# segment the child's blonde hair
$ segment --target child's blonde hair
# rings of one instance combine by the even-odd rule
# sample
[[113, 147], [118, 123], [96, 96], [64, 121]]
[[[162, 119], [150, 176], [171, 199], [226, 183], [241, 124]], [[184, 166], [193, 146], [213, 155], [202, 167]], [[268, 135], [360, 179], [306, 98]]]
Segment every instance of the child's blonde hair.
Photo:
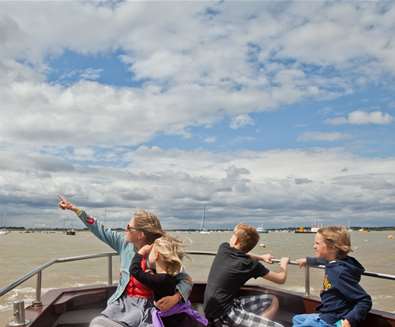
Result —
[[344, 258], [348, 253], [352, 251], [351, 246], [351, 242], [350, 235], [346, 228], [342, 227], [334, 226], [324, 227], [319, 229], [317, 233], [318, 233], [323, 237], [325, 244], [329, 247], [336, 249], [336, 258]]
[[159, 254], [159, 260], [162, 262], [167, 273], [171, 275], [175, 275], [180, 272], [182, 265], [182, 260], [184, 256], [183, 245], [182, 241], [167, 234], [166, 234], [161, 237], [155, 240], [153, 244], [153, 248], [152, 250]]
[[240, 245], [239, 244], [239, 249], [244, 252], [246, 253], [250, 251], [255, 247], [259, 240], [259, 235], [255, 227], [243, 223], [237, 224], [234, 229], [234, 234], [236, 235]]

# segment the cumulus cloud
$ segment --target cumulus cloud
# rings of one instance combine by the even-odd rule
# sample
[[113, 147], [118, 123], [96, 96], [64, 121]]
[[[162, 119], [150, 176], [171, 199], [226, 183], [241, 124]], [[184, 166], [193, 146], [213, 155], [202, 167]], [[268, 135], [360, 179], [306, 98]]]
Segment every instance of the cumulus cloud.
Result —
[[297, 137], [298, 141], [319, 141], [330, 142], [342, 140], [349, 138], [349, 135], [345, 134], [346, 133], [332, 132], [306, 132], [301, 135]]
[[348, 124], [357, 125], [368, 125], [366, 124], [382, 125], [391, 124], [393, 121], [393, 116], [387, 113], [384, 113], [380, 111], [376, 111], [368, 112], [358, 110], [350, 113], [345, 117], [338, 117], [332, 118], [327, 120], [327, 123], [334, 125]]
[[254, 122], [252, 118], [248, 115], [238, 115], [232, 119], [230, 126], [233, 129], [237, 129], [250, 125], [254, 125]]
[[[257, 124], [251, 117], [260, 112], [274, 111], [308, 100], [325, 100], [351, 93], [368, 82], [386, 84], [395, 73], [395, 57], [392, 39], [395, 26], [395, 6], [391, 3], [296, 2], [292, 3], [248, 2], [194, 2], [172, 5], [167, 2], [113, 2], [109, 5], [98, 2], [0, 2], [0, 170], [0, 202], [12, 220], [6, 222], [17, 226], [26, 221], [45, 223], [60, 213], [55, 209], [56, 194], [63, 193], [95, 214], [101, 215], [105, 206], [113, 214], [114, 224], [127, 221], [133, 208], [143, 207], [154, 210], [174, 227], [191, 226], [199, 220], [204, 206], [221, 221], [232, 224], [242, 218], [250, 221], [289, 225], [303, 223], [306, 215], [325, 215], [332, 222], [341, 221], [346, 214], [354, 218], [389, 221], [393, 216], [394, 159], [363, 158], [339, 151], [253, 151], [211, 152], [203, 150], [167, 150], [143, 145], [161, 134], [192, 137], [191, 127], [212, 126], [229, 118], [234, 129]], [[70, 75], [48, 83], [48, 74], [53, 68], [49, 59], [64, 55], [66, 51], [87, 56], [114, 56], [127, 67], [131, 84], [118, 86], [99, 82], [103, 70], [95, 68], [73, 69], [69, 72], [77, 81], [63, 83]], [[371, 124], [390, 124], [394, 117], [379, 111], [367, 113], [357, 111], [347, 116], [340, 116], [328, 123]], [[345, 133], [316, 133], [302, 134], [300, 140], [334, 141], [344, 139]], [[250, 134], [230, 140], [229, 144], [255, 140]], [[362, 175], [368, 181], [362, 184], [366, 192], [361, 196]], [[371, 210], [378, 204], [383, 204], [383, 211]], [[204, 139], [209, 143], [216, 140], [214, 136]]]
[[[18, 114], [2, 119], [1, 137], [29, 142], [46, 141], [59, 144], [65, 139], [72, 143], [82, 142], [86, 144], [101, 143], [142, 144], [161, 132], [183, 134], [188, 126], [211, 124], [227, 116], [232, 118], [232, 129], [252, 124], [250, 113], [278, 109], [281, 105], [295, 103], [307, 98], [325, 98], [353, 92], [356, 78], [367, 77], [372, 78], [381, 72], [394, 73], [394, 50], [391, 45], [394, 11], [393, 6], [370, 3], [364, 5], [337, 3], [292, 4], [281, 9], [269, 3], [251, 2], [247, 7], [237, 2], [213, 4], [199, 2], [170, 7], [168, 3], [139, 3], [123, 2], [108, 6], [85, 2], [34, 3], [25, 4], [1, 2], [2, 50], [0, 56], [0, 74], [6, 77], [0, 95], [4, 108]], [[67, 87], [45, 84], [46, 57], [61, 55], [64, 49], [83, 54], [106, 54], [120, 48], [124, 54], [120, 57], [129, 67], [131, 77], [143, 82], [142, 87], [114, 89], [110, 86], [80, 81]], [[16, 73], [4, 67], [6, 60], [31, 63], [31, 75], [38, 74], [33, 80], [26, 75], [21, 79], [11, 78]], [[79, 73], [83, 79], [96, 80], [100, 73], [97, 69]], [[75, 126], [81, 126], [88, 116], [93, 118], [92, 124], [83, 132]], [[366, 70], [358, 70], [362, 59]], [[154, 24], [147, 23], [153, 16], [157, 17]], [[65, 121], [75, 123], [68, 126]]]
[[[206, 207], [212, 219], [209, 223], [211, 227], [228, 227], [241, 220], [259, 224], [263, 222], [269, 226], [285, 226], [302, 224], [307, 216], [324, 216], [333, 223], [342, 221], [346, 216], [357, 223], [357, 219], [376, 219], [378, 206], [382, 205], [384, 209], [380, 211], [380, 222], [391, 221], [394, 208], [392, 199], [395, 184], [394, 159], [369, 159], [351, 155], [338, 150], [276, 151], [240, 151], [236, 153], [219, 152], [215, 153], [203, 150], [166, 150], [156, 147], [141, 147], [132, 152], [126, 150], [118, 167], [112, 166], [93, 157], [87, 166], [84, 156], [88, 151], [75, 149], [68, 154], [72, 156], [67, 162], [74, 162], [70, 168], [59, 160], [49, 155], [36, 154], [19, 160], [13, 159], [7, 167], [2, 167], [0, 199], [3, 208], [13, 216], [16, 212], [15, 204], [19, 203], [18, 214], [6, 224], [19, 225], [28, 217], [32, 223], [48, 223], [61, 214], [56, 207], [56, 194], [64, 194], [94, 215], [103, 216], [104, 208], [108, 208], [110, 223], [114, 226], [122, 226], [136, 208], [146, 208], [158, 212], [167, 228], [199, 227], [202, 208]], [[8, 157], [9, 153], [2, 151], [0, 157]], [[352, 167], [348, 172], [343, 167]], [[365, 191], [361, 194], [362, 187]]]

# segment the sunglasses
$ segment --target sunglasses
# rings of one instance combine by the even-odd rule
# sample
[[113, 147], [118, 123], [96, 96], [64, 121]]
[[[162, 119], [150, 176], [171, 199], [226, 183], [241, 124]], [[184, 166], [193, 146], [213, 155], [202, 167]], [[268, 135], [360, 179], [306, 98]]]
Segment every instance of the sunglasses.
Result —
[[137, 231], [138, 231], [140, 230], [136, 228], [131, 226], [128, 224], [127, 225], [125, 229], [130, 232]]

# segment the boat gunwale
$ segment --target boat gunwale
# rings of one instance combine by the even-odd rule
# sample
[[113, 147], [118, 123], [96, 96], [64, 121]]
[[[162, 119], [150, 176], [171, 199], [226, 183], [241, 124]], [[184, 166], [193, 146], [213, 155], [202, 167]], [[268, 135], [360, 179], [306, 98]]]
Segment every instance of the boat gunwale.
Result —
[[[97, 303], [98, 295], [101, 295], [101, 300], [104, 305], [116, 287], [116, 285], [110, 285], [99, 284], [77, 287], [53, 289], [46, 292], [43, 296], [43, 302], [42, 306], [37, 306], [31, 305], [26, 308], [26, 318], [31, 321], [30, 327], [42, 326], [44, 321], [46, 326], [51, 326], [62, 314], [71, 310], [82, 309], [74, 304], [83, 297], [95, 295], [95, 303]], [[267, 285], [249, 284], [242, 287], [240, 291], [240, 295], [249, 295], [263, 293], [269, 293], [281, 298], [286, 298], [299, 301], [304, 311], [295, 313], [287, 310], [290, 307], [280, 307], [280, 311], [294, 314], [303, 313], [314, 313], [314, 309], [320, 302], [319, 297], [315, 296], [305, 296], [301, 293]], [[371, 309], [368, 314], [367, 320], [372, 321], [385, 321], [388, 323], [380, 326], [395, 326], [395, 314], [390, 312], [375, 309]], [[206, 282], [202, 281], [195, 281], [191, 296], [191, 302], [201, 304], [202, 302], [202, 295], [206, 286]], [[85, 301], [83, 307], [90, 306]]]

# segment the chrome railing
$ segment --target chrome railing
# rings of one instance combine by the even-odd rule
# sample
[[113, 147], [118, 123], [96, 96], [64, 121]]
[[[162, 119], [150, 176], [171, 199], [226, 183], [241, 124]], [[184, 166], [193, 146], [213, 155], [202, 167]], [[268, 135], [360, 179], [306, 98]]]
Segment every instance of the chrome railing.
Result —
[[[310, 268], [320, 269], [324, 269], [326, 267], [322, 266], [311, 266], [306, 265], [304, 268], [305, 279], [304, 281], [305, 293], [304, 291], [305, 296], [310, 296]], [[395, 280], [395, 275], [386, 274], [374, 272], [366, 271], [361, 274], [361, 275], [372, 277], [383, 279], [391, 280]], [[203, 251], [188, 251], [185, 253], [193, 255], [204, 255], [215, 256], [217, 252]], [[289, 263], [291, 265], [299, 265], [296, 261], [290, 260]], [[278, 259], [272, 259], [273, 263], [278, 263], [281, 261]]]
[[42, 276], [42, 272], [47, 268], [55, 264], [69, 262], [91, 259], [104, 257], [108, 257], [108, 273], [107, 284], [112, 286], [112, 257], [119, 255], [116, 253], [100, 253], [98, 254], [70, 257], [54, 259], [36, 268], [19, 278], [17, 280], [5, 287], [0, 289], [0, 297], [6, 294], [18, 286], [31, 278], [37, 274], [36, 285], [35, 299], [32, 304], [36, 306], [41, 306], [41, 294]]
[[[54, 259], [36, 268], [19, 278], [17, 280], [5, 287], [0, 289], [0, 297], [6, 294], [18, 286], [36, 275], [37, 275], [35, 299], [32, 305], [41, 306], [41, 295], [42, 273], [45, 269], [55, 264], [69, 262], [91, 259], [98, 258], [107, 257], [108, 261], [107, 284], [112, 286], [112, 257], [119, 255], [116, 253], [98, 253], [98, 254], [70, 257]], [[305, 296], [310, 296], [310, 268], [324, 269], [324, 266], [314, 267], [305, 266]], [[366, 271], [362, 274], [366, 276], [390, 280], [395, 280], [395, 276], [387, 274]], [[186, 251], [187, 254], [192, 255], [200, 255], [215, 256], [217, 252], [205, 251]], [[290, 261], [289, 265], [299, 265], [296, 261]], [[272, 259], [273, 263], [279, 263], [280, 259]]]

